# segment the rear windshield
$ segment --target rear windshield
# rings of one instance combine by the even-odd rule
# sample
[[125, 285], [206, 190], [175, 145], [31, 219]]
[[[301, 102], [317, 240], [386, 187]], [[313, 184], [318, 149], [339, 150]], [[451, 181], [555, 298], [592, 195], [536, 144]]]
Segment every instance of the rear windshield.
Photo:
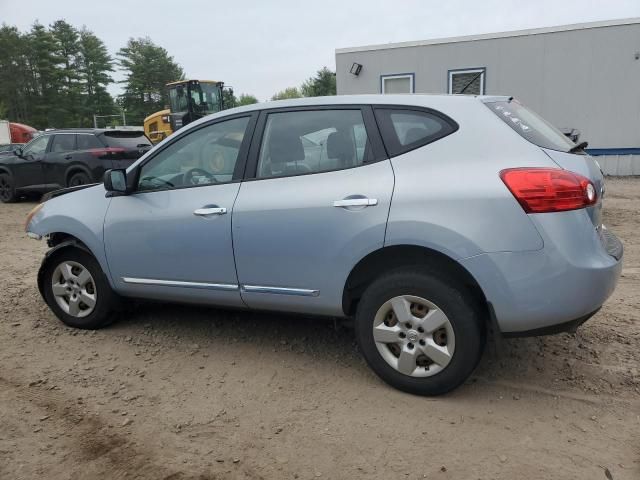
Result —
[[104, 132], [103, 137], [106, 142], [108, 147], [120, 147], [133, 149], [151, 146], [151, 144], [147, 137], [142, 132], [136, 131], [107, 131], [109, 132]]
[[516, 132], [530, 142], [540, 147], [555, 150], [567, 152], [577, 145], [564, 135], [556, 128], [538, 115], [515, 100], [485, 103], [485, 105]]

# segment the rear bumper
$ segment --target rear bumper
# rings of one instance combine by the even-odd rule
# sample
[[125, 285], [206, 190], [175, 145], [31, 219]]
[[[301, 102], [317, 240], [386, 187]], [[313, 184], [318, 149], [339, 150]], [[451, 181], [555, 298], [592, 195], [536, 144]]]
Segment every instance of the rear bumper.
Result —
[[555, 333], [576, 327], [593, 315], [614, 291], [622, 270], [622, 243], [610, 232], [604, 229], [602, 233], [596, 231], [584, 210], [567, 212], [535, 215], [530, 216], [544, 240], [544, 247], [539, 251], [487, 253], [466, 259], [462, 263], [476, 279], [483, 290], [495, 313], [495, 320], [501, 332], [507, 336], [522, 336]]
[[600, 308], [588, 314], [573, 320], [566, 322], [525, 331], [507, 332], [503, 332], [503, 336], [508, 338], [519, 337], [526, 337], [550, 335], [567, 332], [569, 333], [573, 333], [584, 323], [597, 313], [600, 309]]

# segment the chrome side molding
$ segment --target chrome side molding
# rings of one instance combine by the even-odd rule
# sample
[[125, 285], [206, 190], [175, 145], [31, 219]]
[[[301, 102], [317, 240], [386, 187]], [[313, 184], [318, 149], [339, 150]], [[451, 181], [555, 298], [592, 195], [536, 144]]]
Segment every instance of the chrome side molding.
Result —
[[319, 290], [306, 289], [296, 288], [274, 287], [265, 286], [247, 285], [241, 285], [241, 291], [249, 293], [265, 293], [285, 295], [304, 296], [308, 296], [315, 297], [319, 296]]
[[251, 293], [263, 293], [285, 295], [319, 297], [319, 290], [310, 289], [294, 288], [247, 285], [224, 284], [200, 282], [181, 281], [144, 278], [122, 277], [122, 279], [125, 283], [141, 285], [147, 285], [205, 289], [228, 291], [236, 291], [239, 287], [242, 292]]
[[231, 291], [238, 290], [238, 285], [232, 284], [223, 284], [199, 282], [178, 281], [170, 280], [165, 280], [142, 278], [122, 277], [122, 279], [125, 283], [147, 285], [167, 286], [187, 288], [193, 288]]

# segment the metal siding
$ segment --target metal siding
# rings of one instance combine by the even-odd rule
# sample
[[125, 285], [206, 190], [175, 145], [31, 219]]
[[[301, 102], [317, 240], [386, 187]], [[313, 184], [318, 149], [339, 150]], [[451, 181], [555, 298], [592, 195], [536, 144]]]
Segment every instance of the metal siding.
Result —
[[[624, 25], [470, 41], [342, 53], [336, 53], [338, 94], [380, 93], [380, 75], [408, 72], [415, 72], [415, 93], [447, 93], [448, 70], [463, 68], [486, 67], [486, 94], [502, 94], [514, 96], [557, 126], [578, 128], [582, 133], [581, 139], [587, 140], [592, 148], [605, 148], [640, 147], [640, 60], [635, 60], [634, 54], [640, 51], [640, 23]], [[361, 74], [356, 77], [347, 72], [354, 61], [363, 65]]]

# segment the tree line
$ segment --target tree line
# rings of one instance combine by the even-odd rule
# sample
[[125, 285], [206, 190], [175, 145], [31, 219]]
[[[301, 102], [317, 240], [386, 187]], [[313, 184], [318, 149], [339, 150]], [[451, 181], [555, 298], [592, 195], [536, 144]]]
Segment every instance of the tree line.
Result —
[[[124, 110], [128, 125], [141, 125], [146, 116], [169, 105], [166, 83], [186, 78], [183, 69], [166, 50], [148, 38], [132, 38], [112, 56], [101, 39], [85, 27], [79, 29], [63, 20], [58, 20], [47, 27], [37, 22], [26, 33], [4, 23], [0, 28], [0, 118], [27, 124], [39, 129], [52, 128], [86, 127], [93, 126], [93, 116], [119, 115]], [[291, 87], [275, 94], [271, 99], [294, 98], [303, 96], [336, 95], [335, 73], [325, 67], [298, 87]], [[247, 105], [259, 101], [255, 96], [243, 93], [237, 97], [228, 91], [224, 100], [227, 106]], [[118, 68], [125, 76], [120, 82], [124, 91], [114, 99], [108, 90], [109, 85], [115, 82], [113, 75]]]
[[36, 22], [29, 32], [22, 33], [15, 27], [3, 24], [0, 28], [0, 117], [28, 124], [40, 129], [55, 126], [85, 126], [94, 113], [113, 113], [114, 102], [106, 87], [113, 81], [110, 74], [114, 69], [112, 60], [103, 42], [87, 29], [77, 29], [60, 19], [47, 28]]
[[300, 87], [289, 87], [273, 95], [271, 100], [279, 100], [304, 97], [327, 96], [336, 95], [336, 74], [325, 66], [317, 72], [315, 76], [307, 79]]

